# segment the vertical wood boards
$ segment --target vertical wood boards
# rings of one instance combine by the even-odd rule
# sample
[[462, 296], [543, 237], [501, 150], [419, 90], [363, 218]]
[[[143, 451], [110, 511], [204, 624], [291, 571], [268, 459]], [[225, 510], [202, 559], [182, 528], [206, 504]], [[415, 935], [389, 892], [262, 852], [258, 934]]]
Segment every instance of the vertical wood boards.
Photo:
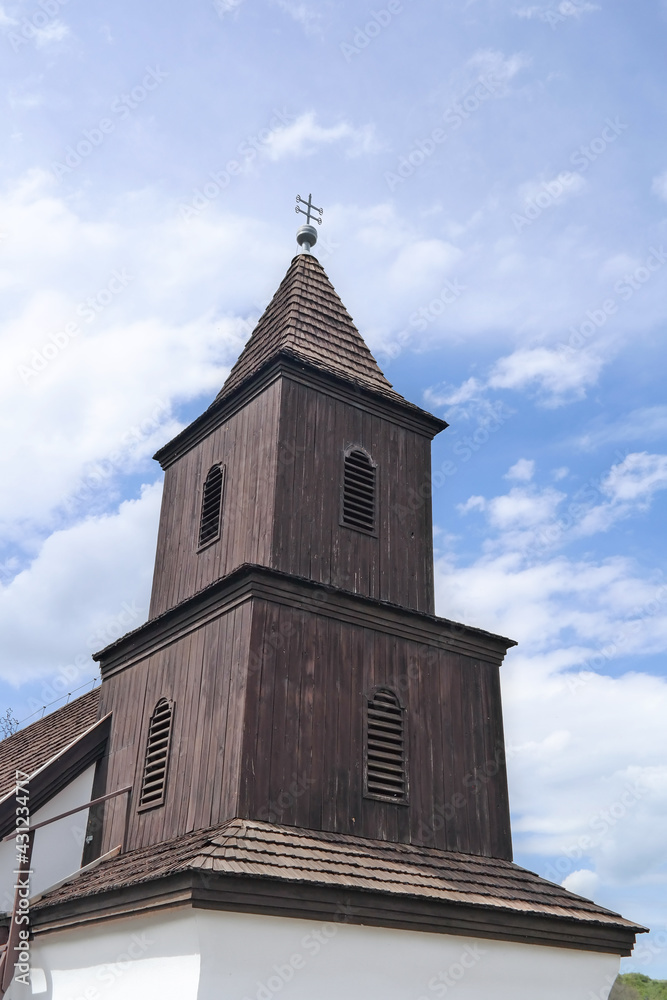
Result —
[[[103, 712], [113, 712], [108, 763], [107, 790], [133, 784], [127, 849], [142, 847], [219, 823], [236, 815], [239, 785], [240, 758], [252, 614], [250, 602], [246, 602], [115, 676], [105, 680], [102, 689]], [[137, 813], [150, 715], [162, 696], [174, 702], [174, 711], [164, 806]], [[123, 840], [125, 797], [107, 804], [102, 850], [109, 850]]]
[[[245, 563], [270, 564], [281, 384], [279, 380], [272, 384], [166, 470], [149, 617], [153, 618]], [[222, 526], [219, 540], [197, 552], [203, 483], [210, 468], [218, 462], [226, 468], [222, 512]]]
[[[434, 612], [430, 483], [430, 440], [385, 418], [282, 376], [166, 470], [150, 614], [152, 619], [244, 563], [257, 563], [428, 613]], [[341, 525], [341, 496], [344, 450], [353, 443], [365, 448], [377, 464], [377, 531], [372, 535]], [[203, 482], [212, 464], [221, 463], [226, 468], [220, 539], [197, 551]]]
[[[108, 764], [108, 790], [134, 784], [128, 847], [140, 847], [220, 824], [234, 816], [509, 859], [511, 852], [498, 667], [477, 658], [419, 643], [394, 633], [390, 624], [352, 624], [326, 613], [327, 592], [321, 592], [322, 610], [283, 604], [266, 597], [253, 596], [103, 683], [101, 712], [114, 712]], [[407, 805], [366, 798], [363, 793], [365, 697], [380, 685], [394, 690], [405, 708], [409, 794]], [[149, 720], [156, 704], [163, 697], [175, 703], [165, 805], [137, 813]], [[123, 838], [124, 802], [109, 805], [102, 849], [110, 850]]]
[[[412, 642], [399, 636], [255, 598], [250, 658], [262, 664], [247, 686], [243, 740], [240, 816], [293, 825], [497, 857], [511, 857], [506, 779], [502, 750], [497, 667], [467, 656]], [[378, 686], [392, 687], [405, 705], [409, 744], [409, 802], [407, 806], [364, 798], [362, 781], [364, 696]]]
[[[391, 421], [292, 380], [284, 379], [280, 423], [279, 459], [276, 484], [271, 565], [286, 572], [428, 613], [434, 612], [430, 483], [430, 440]], [[353, 444], [361, 445], [377, 464], [377, 532], [373, 535], [340, 525], [344, 449]]]

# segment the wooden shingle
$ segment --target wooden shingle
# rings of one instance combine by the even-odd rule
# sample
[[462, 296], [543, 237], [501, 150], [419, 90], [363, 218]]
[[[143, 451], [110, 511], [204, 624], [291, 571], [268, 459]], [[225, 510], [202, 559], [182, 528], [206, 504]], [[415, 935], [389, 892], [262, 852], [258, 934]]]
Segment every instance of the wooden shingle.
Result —
[[406, 402], [393, 388], [382, 372], [318, 260], [313, 255], [299, 254], [293, 260], [282, 282], [258, 323], [217, 398], [215, 403], [229, 396], [277, 354], [288, 354], [321, 370], [348, 380], [397, 401]]

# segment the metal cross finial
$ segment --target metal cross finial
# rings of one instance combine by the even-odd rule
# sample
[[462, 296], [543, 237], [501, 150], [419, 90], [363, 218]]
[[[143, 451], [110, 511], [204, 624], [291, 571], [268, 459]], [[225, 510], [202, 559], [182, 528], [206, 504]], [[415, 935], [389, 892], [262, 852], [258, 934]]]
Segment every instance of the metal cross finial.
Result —
[[[321, 226], [322, 222], [323, 209], [313, 206], [312, 201], [312, 195], [310, 194], [307, 202], [298, 195], [296, 198], [297, 206], [295, 210], [298, 213], [306, 215], [308, 224], [311, 224], [311, 218]], [[298, 207], [300, 203], [306, 205], [306, 211]], [[313, 214], [318, 213], [319, 217]]]
[[[310, 194], [307, 202], [297, 195], [296, 200], [297, 203], [295, 211], [306, 216], [308, 223], [300, 227], [296, 237], [297, 241], [302, 248], [302, 253], [311, 254], [311, 249], [317, 241], [317, 231], [312, 224], [313, 220], [320, 226], [322, 222], [323, 209], [315, 207], [312, 203], [312, 195]], [[306, 210], [299, 207], [300, 203], [306, 206]]]

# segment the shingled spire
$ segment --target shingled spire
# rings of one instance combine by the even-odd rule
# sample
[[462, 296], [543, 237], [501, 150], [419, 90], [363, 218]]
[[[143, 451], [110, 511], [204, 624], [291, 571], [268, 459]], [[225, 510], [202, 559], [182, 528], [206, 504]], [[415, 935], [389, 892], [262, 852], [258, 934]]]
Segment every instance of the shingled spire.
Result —
[[217, 398], [216, 403], [230, 395], [264, 366], [266, 362], [280, 354], [286, 354], [315, 367], [401, 402], [406, 402], [393, 388], [382, 372], [318, 260], [311, 254], [301, 253], [294, 258], [279, 288], [262, 316]]

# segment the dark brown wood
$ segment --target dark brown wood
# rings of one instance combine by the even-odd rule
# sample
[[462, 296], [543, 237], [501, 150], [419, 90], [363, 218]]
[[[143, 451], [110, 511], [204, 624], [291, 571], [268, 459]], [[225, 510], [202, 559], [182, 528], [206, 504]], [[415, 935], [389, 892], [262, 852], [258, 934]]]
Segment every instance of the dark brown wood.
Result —
[[[317, 262], [296, 260], [213, 407], [159, 454], [166, 471], [149, 623], [99, 654], [104, 682], [103, 709], [115, 713], [107, 777], [110, 786], [131, 778], [138, 803], [150, 714], [162, 697], [175, 704], [170, 762], [163, 804], [143, 812], [133, 809], [127, 836], [130, 847], [141, 847], [242, 816], [380, 839], [509, 857], [505, 764], [487, 777], [488, 766], [502, 742], [497, 670], [510, 641], [435, 618], [430, 487], [430, 441], [446, 424], [402, 399], [387, 382]], [[396, 691], [405, 717], [407, 802], [364, 795], [364, 700], [380, 686]], [[345, 522], [341, 505], [346, 455], [356, 448], [366, 454], [374, 471], [373, 522], [366, 531]], [[203, 487], [211, 468], [225, 468], [220, 537], [199, 545]], [[119, 842], [121, 815], [110, 806], [102, 850]]]
[[[150, 716], [159, 698], [174, 700], [173, 754], [177, 755], [169, 773], [164, 806], [131, 817], [129, 847], [154, 843], [239, 816], [396, 841], [507, 858], [511, 856], [497, 666], [506, 641], [482, 632], [258, 567], [246, 567], [111, 647], [101, 659], [105, 679], [103, 706], [120, 720], [110, 750], [108, 783], [113, 788], [133, 774], [137, 802]], [[408, 806], [370, 799], [363, 794], [364, 697], [378, 686], [390, 686], [405, 704], [410, 798]], [[113, 806], [102, 849], [109, 850], [119, 842], [121, 816]]]

